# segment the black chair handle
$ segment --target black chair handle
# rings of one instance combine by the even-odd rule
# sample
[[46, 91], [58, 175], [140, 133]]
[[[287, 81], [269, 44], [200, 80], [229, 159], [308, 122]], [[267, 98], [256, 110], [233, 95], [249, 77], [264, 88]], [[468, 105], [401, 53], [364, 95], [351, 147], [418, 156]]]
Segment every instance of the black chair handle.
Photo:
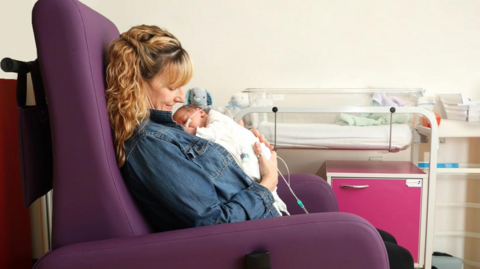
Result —
[[27, 63], [20, 61], [14, 60], [10, 58], [3, 58], [1, 62], [1, 68], [4, 72], [8, 72], [21, 73], [19, 72], [28, 73], [29, 71], [29, 69]]

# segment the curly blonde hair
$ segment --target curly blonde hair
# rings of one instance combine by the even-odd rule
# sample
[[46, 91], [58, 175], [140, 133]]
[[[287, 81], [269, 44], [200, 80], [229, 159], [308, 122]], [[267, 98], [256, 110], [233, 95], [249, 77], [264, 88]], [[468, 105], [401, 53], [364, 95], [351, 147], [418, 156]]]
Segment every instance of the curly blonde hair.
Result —
[[167, 31], [155, 26], [142, 25], [133, 27], [111, 43], [108, 50], [106, 74], [107, 91], [106, 89], [107, 109], [114, 140], [117, 161], [119, 168], [125, 164], [125, 143], [133, 134], [136, 128], [149, 118], [149, 109], [147, 93], [142, 87], [143, 83], [151, 81], [154, 77], [161, 76], [165, 86], [172, 88], [184, 86], [190, 81], [193, 71], [192, 63], [188, 54], [182, 47], [177, 38]]

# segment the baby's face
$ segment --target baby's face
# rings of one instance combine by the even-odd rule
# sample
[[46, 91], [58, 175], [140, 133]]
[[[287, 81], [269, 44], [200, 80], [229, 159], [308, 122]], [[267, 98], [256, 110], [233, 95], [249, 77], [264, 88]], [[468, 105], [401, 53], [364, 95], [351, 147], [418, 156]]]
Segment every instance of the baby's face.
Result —
[[190, 123], [187, 126], [191, 128], [204, 127], [206, 126], [206, 115], [204, 111], [200, 109], [199, 109], [194, 112], [188, 111], [184, 111], [177, 113], [173, 116], [174, 121], [183, 126], [186, 127], [188, 120], [191, 119]]

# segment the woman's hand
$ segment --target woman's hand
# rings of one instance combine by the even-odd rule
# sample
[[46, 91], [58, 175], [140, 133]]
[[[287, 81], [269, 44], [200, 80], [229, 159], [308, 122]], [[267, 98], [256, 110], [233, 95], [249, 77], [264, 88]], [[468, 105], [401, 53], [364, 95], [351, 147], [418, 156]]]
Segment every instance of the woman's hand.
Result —
[[[267, 147], [273, 152], [274, 148], [272, 145], [271, 146], [267, 140], [266, 140], [264, 135], [260, 133], [257, 129], [251, 129], [250, 131], [259, 139], [260, 143], [264, 143], [266, 146]], [[276, 162], [276, 157], [275, 160]]]
[[258, 156], [259, 162], [261, 181], [259, 184], [267, 188], [272, 192], [275, 190], [278, 183], [277, 159], [277, 154], [273, 150], [269, 161], [263, 154], [262, 149], [259, 142], [256, 142], [253, 148], [256, 155]]

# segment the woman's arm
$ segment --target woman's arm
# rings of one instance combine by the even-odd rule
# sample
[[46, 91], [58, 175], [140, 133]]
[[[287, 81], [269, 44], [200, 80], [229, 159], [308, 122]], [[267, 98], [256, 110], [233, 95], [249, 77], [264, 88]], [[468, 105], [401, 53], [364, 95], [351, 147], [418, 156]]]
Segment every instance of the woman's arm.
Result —
[[[177, 229], [182, 228], [243, 221], [254, 219], [259, 219], [271, 216], [274, 199], [269, 189], [246, 178], [246, 176], [232, 158], [232, 164], [222, 165], [226, 161], [225, 156], [215, 153], [213, 148], [207, 149], [208, 153], [190, 159], [174, 144], [151, 137], [144, 137], [128, 157], [128, 177], [136, 186], [133, 192], [139, 201], [151, 211], [150, 219], [160, 222], [168, 222]], [[273, 176], [267, 172], [268, 178], [263, 185], [270, 186]], [[215, 167], [208, 167], [207, 163], [215, 164]], [[208, 158], [209, 162], [203, 161], [199, 158]], [[222, 195], [222, 199], [218, 195]]]

